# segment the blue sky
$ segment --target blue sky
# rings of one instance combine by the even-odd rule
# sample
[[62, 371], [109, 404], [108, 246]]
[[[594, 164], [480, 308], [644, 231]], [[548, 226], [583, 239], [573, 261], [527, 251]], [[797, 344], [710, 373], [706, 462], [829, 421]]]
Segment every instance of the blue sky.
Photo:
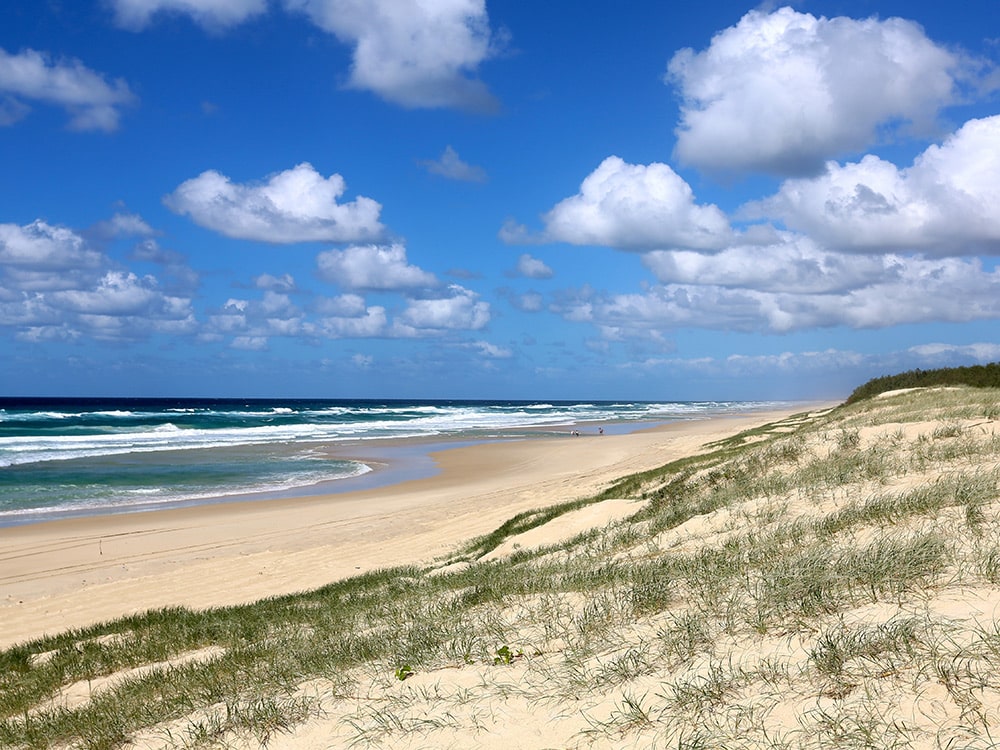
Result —
[[803, 2], [790, 5], [705, 2], [692, 9], [662, 2], [418, 0], [7, 0], [0, 11], [0, 392], [6, 395], [244, 396], [485, 398], [784, 399], [841, 397], [869, 377], [907, 370], [1000, 360], [1000, 93], [1000, 30], [993, 2]]

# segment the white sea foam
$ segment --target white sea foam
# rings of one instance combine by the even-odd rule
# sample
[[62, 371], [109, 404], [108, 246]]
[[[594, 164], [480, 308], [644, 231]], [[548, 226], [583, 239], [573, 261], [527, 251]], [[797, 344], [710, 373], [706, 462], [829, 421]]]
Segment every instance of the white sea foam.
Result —
[[[54, 435], [48, 432], [16, 436], [0, 436], [0, 466], [167, 450], [188, 450], [275, 443], [328, 442], [390, 438], [425, 437], [515, 429], [549, 428], [582, 423], [628, 421], [662, 421], [757, 408], [763, 405], [732, 402], [674, 403], [618, 402], [614, 403], [522, 404], [362, 404], [296, 412], [293, 408], [278, 406], [259, 411], [244, 409], [199, 409], [191, 424], [217, 422], [228, 427], [183, 427], [170, 420], [154, 426], [106, 426], [100, 434], [81, 434], [74, 432]], [[142, 412], [112, 410], [93, 413], [116, 419], [137, 416], [154, 419], [158, 413], [166, 420], [196, 410], [172, 409], [167, 412]], [[66, 420], [67, 414], [35, 412], [35, 418]], [[294, 417], [272, 423], [270, 416]], [[237, 426], [237, 421], [257, 421], [249, 426]]]

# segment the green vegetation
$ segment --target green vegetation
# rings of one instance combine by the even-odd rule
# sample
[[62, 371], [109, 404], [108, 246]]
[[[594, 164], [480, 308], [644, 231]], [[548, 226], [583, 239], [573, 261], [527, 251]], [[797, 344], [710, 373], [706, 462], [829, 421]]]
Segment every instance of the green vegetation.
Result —
[[[456, 732], [501, 732], [509, 712], [551, 710], [544, 746], [755, 748], [993, 747], [1000, 730], [1000, 598], [1000, 390], [916, 390], [890, 399], [864, 400], [824, 413], [802, 414], [706, 447], [704, 452], [622, 480], [595, 496], [521, 515], [430, 567], [394, 568], [340, 581], [315, 591], [210, 611], [160, 610], [26, 643], [0, 653], [0, 747], [74, 748], [262, 746], [312, 720], [329, 721], [328, 746], [460, 746]], [[481, 559], [502, 542], [561, 515], [611, 498], [634, 501], [632, 517], [550, 547], [520, 550], [498, 561]], [[954, 604], [972, 600], [981, 616], [962, 618]]]
[[874, 397], [885, 392], [902, 389], [930, 387], [964, 386], [980, 388], [1000, 388], [1000, 363], [992, 363], [985, 365], [927, 370], [916, 369], [899, 374], [879, 377], [871, 380], [855, 389], [845, 403], [850, 404]]

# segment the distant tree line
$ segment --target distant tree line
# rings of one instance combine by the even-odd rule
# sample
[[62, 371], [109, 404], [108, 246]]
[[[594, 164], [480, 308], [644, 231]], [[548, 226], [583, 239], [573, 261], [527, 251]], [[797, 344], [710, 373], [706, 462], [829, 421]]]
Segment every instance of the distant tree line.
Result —
[[893, 390], [908, 388], [961, 385], [982, 388], [1000, 388], [1000, 362], [991, 364], [929, 370], [916, 369], [899, 374], [879, 377], [871, 380], [855, 389], [845, 403], [848, 404], [871, 398], [881, 393]]

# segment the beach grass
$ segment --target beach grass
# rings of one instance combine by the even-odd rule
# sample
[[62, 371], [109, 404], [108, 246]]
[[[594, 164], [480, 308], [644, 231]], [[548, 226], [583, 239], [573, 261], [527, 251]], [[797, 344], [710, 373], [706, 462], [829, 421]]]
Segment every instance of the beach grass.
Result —
[[[163, 609], [24, 643], [0, 653], [0, 746], [13, 748], [254, 747], [275, 745], [321, 724], [328, 747], [475, 746], [485, 737], [526, 730], [541, 706], [546, 716], [538, 735], [520, 735], [523, 747], [823, 748], [858, 747], [986, 748], [1000, 734], [1000, 508], [1000, 391], [988, 388], [950, 388], [891, 393], [821, 412], [805, 413], [704, 446], [703, 452], [618, 480], [600, 493], [517, 516], [432, 564], [380, 570], [299, 594], [212, 610]], [[607, 500], [634, 502], [634, 513], [607, 526], [492, 558], [499, 545]]]

